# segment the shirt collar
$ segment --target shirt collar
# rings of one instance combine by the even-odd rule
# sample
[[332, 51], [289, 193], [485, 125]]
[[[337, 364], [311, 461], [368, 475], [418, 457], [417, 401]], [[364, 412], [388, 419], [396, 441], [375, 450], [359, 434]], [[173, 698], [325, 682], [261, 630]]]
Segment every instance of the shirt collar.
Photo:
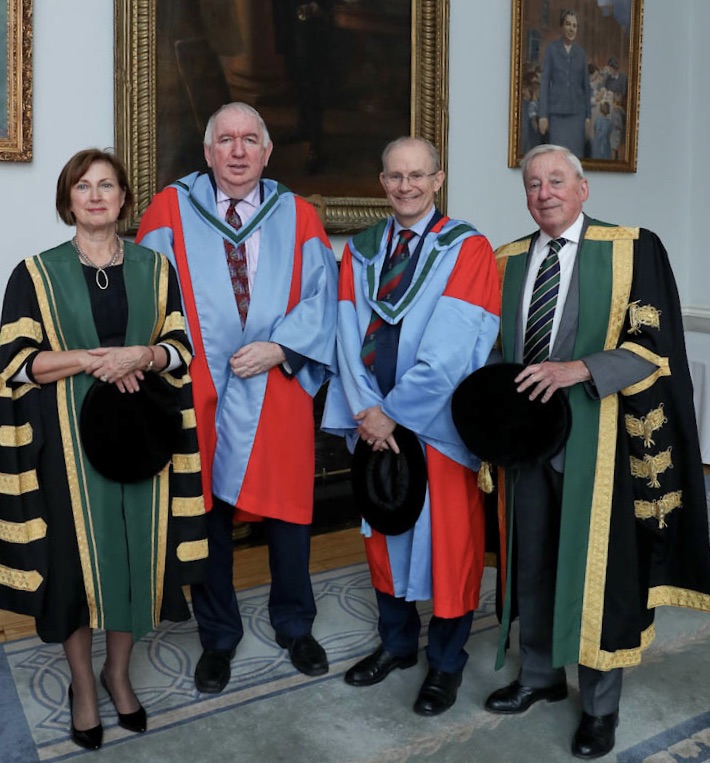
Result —
[[[255, 208], [259, 206], [260, 192], [259, 184], [258, 182], [247, 195], [242, 199], [237, 200], [241, 203], [246, 203]], [[217, 204], [226, 203], [230, 202], [232, 199], [217, 186], [217, 197], [216, 195]]]
[[[581, 212], [575, 222], [564, 231], [560, 236], [564, 238], [570, 243], [578, 245], [581, 237], [582, 228], [584, 223], [584, 213]], [[541, 230], [540, 233], [538, 244], [541, 248], [547, 246], [552, 239], [548, 234]]]
[[393, 238], [398, 237], [401, 231], [407, 229], [413, 231], [417, 236], [421, 237], [426, 230], [436, 210], [435, 204], [434, 206], [433, 204], [428, 214], [423, 217], [413, 225], [408, 228], [406, 228], [399, 223], [394, 217]]

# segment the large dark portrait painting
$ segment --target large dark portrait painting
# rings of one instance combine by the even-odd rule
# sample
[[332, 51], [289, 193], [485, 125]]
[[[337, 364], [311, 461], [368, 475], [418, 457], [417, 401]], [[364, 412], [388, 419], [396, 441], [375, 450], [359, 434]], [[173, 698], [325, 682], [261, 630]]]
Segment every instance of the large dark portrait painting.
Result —
[[219, 106], [230, 101], [245, 101], [259, 110], [266, 122], [275, 146], [266, 174], [316, 202], [330, 232], [347, 232], [366, 226], [387, 212], [378, 178], [381, 151], [387, 141], [404, 134], [424, 135], [434, 141], [445, 155], [446, 118], [446, 26], [448, 22], [448, 0], [149, 0], [116, 0], [117, 58], [116, 106], [118, 147], [127, 162], [138, 193], [137, 218], [155, 191], [188, 172], [204, 167], [202, 141], [206, 120]]
[[529, 149], [541, 143], [554, 143], [565, 146], [581, 159], [587, 169], [636, 171], [641, 49], [642, 0], [513, 0], [509, 166], [516, 166]]

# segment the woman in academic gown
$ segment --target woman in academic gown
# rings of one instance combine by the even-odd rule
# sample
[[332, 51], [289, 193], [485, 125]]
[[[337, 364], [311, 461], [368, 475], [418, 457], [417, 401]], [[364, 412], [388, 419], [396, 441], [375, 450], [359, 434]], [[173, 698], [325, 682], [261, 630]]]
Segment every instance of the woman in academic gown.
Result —
[[[106, 631], [105, 663], [99, 677], [117, 710], [119, 724], [132, 732], [146, 731], [146, 713], [130, 685], [129, 665], [133, 644], [164, 618], [182, 621], [190, 616], [180, 585], [199, 579], [207, 550], [190, 381], [187, 371], [192, 352], [185, 331], [176, 276], [164, 256], [120, 239], [116, 225], [128, 212], [133, 198], [124, 167], [112, 154], [90, 148], [71, 157], [58, 179], [56, 207], [62, 221], [77, 228], [72, 240], [22, 261], [11, 275], [4, 300], [0, 336], [0, 467], [6, 478], [0, 485], [0, 608], [34, 615], [40, 639], [63, 644], [71, 675], [69, 691], [72, 739], [83, 748], [99, 749], [103, 735], [92, 663], [92, 636], [95, 628]], [[150, 416], [137, 416], [137, 424], [148, 428], [101, 457], [91, 456], [113, 433], [96, 426], [96, 410], [82, 409], [87, 396], [105, 402], [113, 394], [117, 407], [138, 405], [155, 385], [174, 405], [175, 439], [170, 445], [160, 444], [161, 420], [157, 404], [149, 403]], [[129, 475], [127, 462], [138, 453], [138, 465], [158, 459], [157, 473]]]

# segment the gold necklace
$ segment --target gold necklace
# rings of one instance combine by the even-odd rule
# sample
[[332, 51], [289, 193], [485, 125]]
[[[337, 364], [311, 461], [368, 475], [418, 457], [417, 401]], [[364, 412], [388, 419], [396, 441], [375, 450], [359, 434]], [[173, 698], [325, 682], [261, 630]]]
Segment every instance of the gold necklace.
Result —
[[116, 264], [116, 263], [123, 254], [124, 244], [123, 240], [116, 234], [117, 246], [109, 262], [105, 265], [100, 266], [93, 262], [80, 248], [78, 242], [76, 234], [72, 239], [71, 242], [76, 251], [81, 262], [86, 265], [96, 270], [95, 279], [98, 288], [102, 290], [107, 290], [109, 283], [109, 279], [106, 270]]

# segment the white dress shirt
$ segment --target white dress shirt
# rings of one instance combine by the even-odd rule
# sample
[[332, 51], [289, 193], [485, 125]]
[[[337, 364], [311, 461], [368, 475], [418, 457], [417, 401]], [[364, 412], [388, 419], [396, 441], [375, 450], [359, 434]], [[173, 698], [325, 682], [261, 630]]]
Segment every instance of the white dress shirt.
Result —
[[[576, 221], [560, 235], [567, 241], [558, 254], [560, 269], [560, 279], [558, 295], [551, 332], [550, 346], [553, 348], [569, 288], [584, 221], [584, 216], [581, 212]], [[523, 296], [522, 312], [523, 328], [527, 325], [528, 313], [535, 281], [540, 267], [549, 252], [549, 243], [553, 238], [541, 230], [537, 239], [531, 255]]]

